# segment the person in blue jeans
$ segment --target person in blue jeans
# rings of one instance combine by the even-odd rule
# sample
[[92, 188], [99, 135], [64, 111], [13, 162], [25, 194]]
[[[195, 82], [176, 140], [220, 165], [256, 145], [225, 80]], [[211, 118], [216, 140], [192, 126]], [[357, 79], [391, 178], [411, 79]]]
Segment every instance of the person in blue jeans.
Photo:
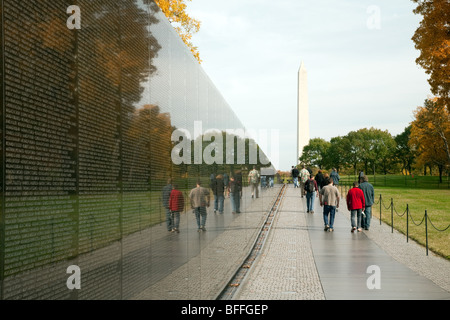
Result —
[[232, 211], [232, 213], [240, 213], [240, 204], [241, 192], [240, 187], [238, 181], [236, 181], [234, 176], [230, 177], [230, 180], [228, 188], [228, 194], [230, 195], [230, 199]]
[[215, 177], [215, 178], [211, 185], [212, 191], [214, 195], [214, 212], [215, 214], [217, 210], [221, 214], [223, 214], [224, 206], [224, 195], [225, 187], [223, 177], [224, 176], [220, 174]]
[[315, 180], [313, 175], [310, 175], [310, 178], [305, 182], [305, 186], [307, 205], [307, 213], [314, 213], [314, 198], [316, 197], [316, 193], [318, 190], [318, 186], [316, 181]]
[[189, 196], [190, 199], [191, 207], [194, 211], [195, 216], [197, 221], [198, 231], [206, 231], [205, 226], [207, 214], [206, 208], [210, 206], [210, 191], [207, 189], [201, 186], [201, 182], [197, 180], [197, 184], [196, 188], [192, 189]]
[[374, 189], [373, 185], [368, 182], [368, 178], [369, 177], [365, 176], [363, 178], [363, 182], [359, 184], [359, 188], [363, 191], [364, 195], [365, 201], [364, 215], [362, 221], [362, 226], [365, 230], [369, 230], [372, 214], [372, 206], [374, 202]]
[[163, 188], [161, 198], [163, 207], [165, 208], [166, 214], [166, 224], [167, 230], [171, 232], [173, 228], [173, 219], [170, 208], [169, 207], [169, 201], [170, 195], [172, 191], [172, 180], [168, 179], [166, 186]]
[[324, 224], [325, 226], [324, 231], [332, 232], [334, 229], [334, 220], [335, 216], [336, 208], [339, 208], [339, 204], [340, 196], [339, 190], [333, 185], [333, 180], [327, 177], [325, 180], [325, 185], [319, 193], [320, 205], [324, 207], [323, 214]]

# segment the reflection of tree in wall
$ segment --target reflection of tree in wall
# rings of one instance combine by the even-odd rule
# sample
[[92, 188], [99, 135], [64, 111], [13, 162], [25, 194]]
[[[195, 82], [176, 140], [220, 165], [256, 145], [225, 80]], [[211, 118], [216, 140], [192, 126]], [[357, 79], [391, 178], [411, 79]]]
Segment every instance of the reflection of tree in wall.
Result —
[[[25, 2], [5, 1], [1, 4], [9, 9], [4, 11], [6, 40], [7, 60], [1, 63], [9, 68], [18, 70], [10, 76], [18, 81], [8, 81], [8, 87], [21, 86], [27, 90], [17, 90], [24, 120], [33, 116], [35, 133], [43, 132], [44, 124], [48, 129], [48, 144], [35, 144], [35, 154], [47, 154], [45, 162], [36, 161], [29, 165], [29, 171], [38, 172], [42, 181], [59, 182], [63, 177], [71, 183], [53, 183], [38, 189], [33, 186], [24, 189], [22, 206], [34, 206], [36, 219], [47, 216], [53, 220], [51, 224], [41, 226], [39, 232], [34, 232], [32, 220], [30, 230], [24, 228], [21, 232], [31, 234], [26, 252], [30, 268], [35, 268], [41, 264], [76, 256], [84, 251], [101, 246], [122, 236], [120, 190], [136, 185], [144, 191], [148, 190], [148, 176], [130, 173], [137, 168], [143, 173], [149, 162], [140, 158], [138, 163], [133, 163], [132, 152], [135, 141], [127, 134], [133, 124], [136, 103], [142, 100], [143, 85], [156, 70], [152, 62], [161, 47], [149, 31], [149, 26], [157, 21], [153, 14], [155, 4], [150, 2], [151, 11], [139, 5], [139, 1], [125, 0], [80, 0], [76, 2], [82, 9], [82, 30], [69, 30], [66, 25], [65, 9], [68, 5], [66, 0], [41, 0]], [[98, 199], [84, 200], [84, 207], [73, 203], [83, 197], [74, 193], [75, 188], [87, 195], [108, 195], [102, 204]], [[53, 211], [60, 210], [45, 203], [56, 199], [75, 212], [55, 215]], [[40, 207], [24, 196], [33, 192], [43, 194], [47, 200], [41, 200]], [[41, 238], [51, 238], [55, 236], [55, 242], [42, 244]], [[129, 200], [127, 204], [131, 213], [136, 211], [131, 206], [138, 202]], [[11, 157], [15, 149], [10, 148], [6, 157]], [[9, 101], [7, 113], [13, 104]], [[13, 20], [16, 11], [21, 13]], [[14, 56], [15, 47], [20, 48]]]
[[155, 105], [145, 105], [141, 108], [136, 110], [132, 117], [130, 129], [127, 133], [130, 141], [134, 141], [133, 158], [138, 158], [145, 159], [150, 169], [148, 178], [151, 185], [157, 182], [165, 181], [171, 174], [172, 169], [171, 152], [172, 148], [171, 135], [175, 128], [171, 124], [170, 115], [167, 113], [160, 113], [159, 107]]
[[[192, 186], [198, 178], [204, 183], [208, 182], [211, 175], [215, 175], [227, 173], [229, 176], [241, 170], [243, 174], [251, 170], [253, 165], [253, 159], [250, 155], [252, 147], [256, 156], [256, 165], [259, 170], [262, 167], [268, 167], [272, 164], [263, 164], [260, 154], [260, 148], [253, 139], [245, 138], [238, 135], [230, 134], [225, 131], [218, 131], [206, 133], [196, 138], [198, 140], [190, 142], [190, 153], [191, 155], [190, 164], [186, 164], [174, 165], [173, 172], [182, 175], [176, 176], [187, 180], [186, 185]], [[200, 158], [196, 150], [196, 141], [201, 147], [201, 163], [196, 163]], [[233, 141], [233, 150], [227, 149], [227, 141]], [[204, 156], [208, 156], [213, 163], [208, 163]], [[232, 160], [226, 161], [231, 152], [233, 155]]]

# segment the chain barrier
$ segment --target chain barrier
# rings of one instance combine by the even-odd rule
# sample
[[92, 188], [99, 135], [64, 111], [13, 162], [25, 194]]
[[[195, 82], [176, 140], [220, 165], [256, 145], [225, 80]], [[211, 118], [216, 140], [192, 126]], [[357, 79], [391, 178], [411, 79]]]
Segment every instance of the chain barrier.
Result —
[[417, 223], [412, 216], [408, 204], [407, 205], [405, 211], [400, 215], [395, 208], [394, 203], [392, 197], [389, 206], [387, 206], [383, 203], [383, 199], [381, 193], [378, 201], [373, 204], [376, 205], [380, 204], [380, 226], [382, 221], [381, 216], [382, 218], [382, 208], [383, 206], [386, 210], [391, 209], [391, 232], [393, 233], [394, 224], [393, 221], [393, 217], [394, 211], [399, 217], [403, 217], [406, 213], [406, 227], [407, 243], [409, 239], [409, 221], [410, 219], [415, 226], [419, 226], [425, 223], [425, 229], [426, 251], [427, 256], [428, 254], [428, 221], [430, 224], [436, 231], [440, 232], [444, 232], [450, 229], [450, 224], [446, 227], [444, 229], [440, 229], [435, 226], [432, 221], [426, 209], [424, 215], [419, 223]]

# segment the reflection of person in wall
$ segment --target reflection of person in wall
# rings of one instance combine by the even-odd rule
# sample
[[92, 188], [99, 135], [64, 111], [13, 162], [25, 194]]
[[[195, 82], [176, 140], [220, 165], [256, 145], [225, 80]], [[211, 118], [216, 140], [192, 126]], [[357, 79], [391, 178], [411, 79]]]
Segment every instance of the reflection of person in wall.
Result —
[[162, 193], [162, 204], [166, 211], [166, 223], [167, 229], [168, 231], [172, 231], [173, 227], [173, 221], [170, 209], [169, 204], [170, 195], [172, 191], [172, 181], [173, 180], [169, 179], [166, 186], [163, 188]]
[[191, 207], [194, 211], [196, 217], [198, 229], [198, 232], [202, 231], [206, 231], [205, 227], [207, 212], [206, 208], [210, 206], [210, 191], [206, 188], [202, 187], [200, 181], [197, 181], [197, 185], [196, 188], [192, 189], [189, 196], [190, 198]]
[[231, 176], [228, 188], [228, 193], [230, 197], [231, 206], [232, 210], [232, 213], [240, 213], [240, 204], [241, 192], [240, 188], [239, 183], [235, 176]]
[[228, 188], [229, 182], [229, 177], [227, 173], [224, 173], [223, 178], [224, 187], [227, 188]]
[[184, 197], [181, 191], [179, 191], [177, 185], [173, 185], [173, 188], [170, 194], [169, 201], [169, 208], [171, 212], [173, 229], [170, 231], [179, 233], [180, 213], [184, 208]]
[[260, 175], [257, 169], [256, 170], [256, 166], [253, 166], [253, 170], [251, 170], [248, 176], [248, 182], [249, 182], [251, 186], [252, 198], [254, 197], [259, 198], [259, 191], [258, 187], [260, 179]]
[[215, 214], [217, 210], [221, 214], [223, 214], [224, 202], [224, 195], [225, 187], [223, 177], [220, 173], [219, 175], [217, 175], [212, 184], [211, 188], [214, 195], [214, 212]]

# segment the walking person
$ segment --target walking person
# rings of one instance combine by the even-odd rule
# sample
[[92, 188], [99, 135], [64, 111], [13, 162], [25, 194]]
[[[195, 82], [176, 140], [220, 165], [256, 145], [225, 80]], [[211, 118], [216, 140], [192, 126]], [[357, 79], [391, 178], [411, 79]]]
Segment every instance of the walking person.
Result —
[[[357, 229], [358, 233], [362, 231], [361, 226], [362, 211], [365, 206], [364, 192], [358, 187], [358, 182], [353, 182], [353, 188], [349, 190], [346, 200], [348, 209], [351, 213], [351, 232], [353, 232]], [[356, 216], [356, 221], [354, 220]]]
[[315, 181], [316, 181], [319, 192], [323, 187], [324, 185], [324, 176], [322, 172], [322, 170], [319, 170], [315, 177]]
[[172, 218], [173, 227], [171, 231], [179, 233], [180, 213], [181, 212], [183, 211], [184, 207], [184, 197], [182, 193], [178, 188], [176, 184], [174, 184], [169, 198], [169, 207], [171, 212]]
[[368, 177], [364, 175], [364, 180], [359, 186], [360, 188], [363, 192], [365, 201], [364, 214], [362, 220], [362, 222], [361, 227], [365, 229], [365, 230], [369, 230], [370, 226], [371, 219], [372, 213], [372, 206], [374, 202], [375, 197], [374, 193], [374, 189], [373, 185], [368, 182]]
[[172, 186], [172, 180], [168, 179], [166, 186], [162, 189], [162, 193], [161, 198], [162, 200], [162, 204], [165, 209], [166, 217], [166, 226], [168, 231], [171, 232], [173, 228], [173, 218], [170, 210], [169, 203], [170, 195], [172, 191], [173, 187]]
[[240, 186], [238, 182], [235, 178], [235, 176], [231, 176], [228, 188], [228, 194], [230, 197], [231, 206], [233, 214], [238, 213], [240, 213], [240, 206], [241, 190]]
[[219, 214], [223, 214], [224, 202], [224, 195], [225, 187], [223, 177], [224, 176], [220, 174], [215, 177], [213, 184], [212, 182], [212, 190], [214, 197], [214, 213], [219, 212]]
[[365, 176], [363, 171], [361, 170], [358, 177], [358, 183], [360, 184], [364, 182], [364, 178]]
[[298, 181], [299, 171], [296, 166], [292, 166], [291, 175], [293, 180], [294, 188], [297, 188], [298, 186]]
[[339, 175], [336, 169], [337, 168], [333, 168], [331, 174], [330, 172], [330, 177], [332, 180], [334, 185], [337, 186], [339, 185], [340, 176]]
[[305, 184], [308, 179], [310, 175], [309, 171], [306, 169], [304, 165], [303, 165], [302, 169], [300, 172], [300, 181], [301, 195], [302, 199], [305, 194]]
[[191, 205], [191, 207], [194, 211], [197, 223], [199, 233], [201, 230], [206, 231], [205, 226], [207, 214], [207, 210], [206, 208], [210, 206], [210, 191], [206, 188], [202, 187], [200, 181], [197, 181], [196, 188], [192, 189], [189, 196]]
[[228, 188], [229, 183], [229, 179], [230, 180], [228, 175], [229, 174], [225, 173], [223, 175], [223, 180], [225, 189]]
[[319, 193], [320, 206], [323, 206], [323, 217], [325, 226], [324, 231], [332, 232], [334, 229], [334, 222], [336, 210], [339, 206], [340, 196], [339, 190], [334, 186], [331, 178], [327, 178], [325, 181], [325, 185]]
[[314, 198], [317, 196], [316, 193], [318, 190], [318, 186], [316, 181], [315, 180], [313, 175], [310, 175], [310, 177], [305, 184], [306, 197], [307, 203], [307, 213], [314, 213]]
[[259, 187], [260, 174], [256, 168], [256, 166], [253, 166], [253, 170], [251, 170], [248, 176], [248, 182], [251, 186], [252, 198], [254, 197], [259, 198], [259, 192], [258, 185]]

